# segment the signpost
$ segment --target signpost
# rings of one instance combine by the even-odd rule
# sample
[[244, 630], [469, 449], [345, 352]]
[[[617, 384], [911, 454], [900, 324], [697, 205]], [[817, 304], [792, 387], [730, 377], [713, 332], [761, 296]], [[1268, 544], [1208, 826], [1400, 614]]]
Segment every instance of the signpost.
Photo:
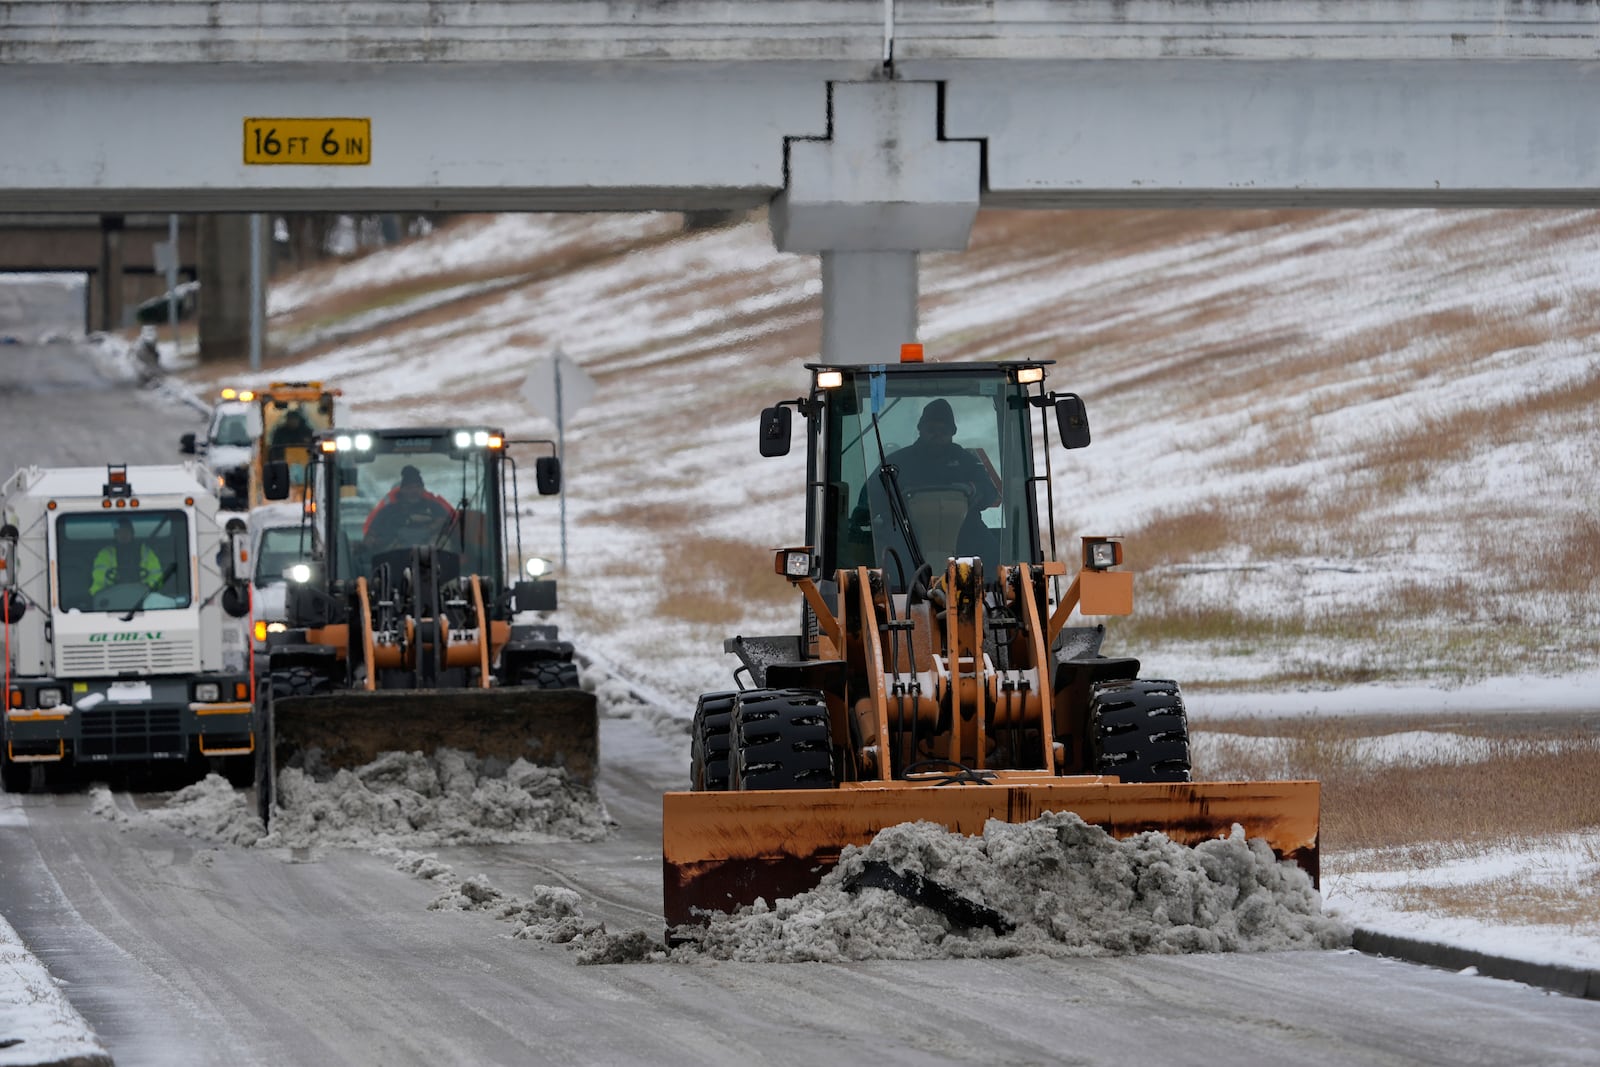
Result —
[[[553, 420], [556, 425], [557, 453], [565, 468], [564, 429], [565, 421], [593, 399], [596, 389], [594, 381], [577, 362], [571, 359], [558, 347], [552, 356], [542, 357], [533, 363], [521, 389], [522, 396], [537, 413]], [[563, 572], [567, 565], [566, 494], [564, 490], [560, 495], [560, 531], [561, 565]]]

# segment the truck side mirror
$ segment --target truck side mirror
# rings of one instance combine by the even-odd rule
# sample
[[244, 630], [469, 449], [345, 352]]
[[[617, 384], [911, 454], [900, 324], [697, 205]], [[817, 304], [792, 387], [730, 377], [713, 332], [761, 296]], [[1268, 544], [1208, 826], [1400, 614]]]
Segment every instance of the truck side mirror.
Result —
[[15, 550], [17, 531], [14, 526], [6, 525], [0, 532], [0, 589], [10, 589], [15, 583], [13, 569], [15, 561]]
[[289, 467], [283, 460], [275, 460], [264, 464], [262, 476], [264, 497], [269, 500], [284, 500], [288, 498], [291, 486]]
[[561, 470], [559, 457], [553, 456], [543, 456], [536, 460], [535, 472], [537, 492], [544, 496], [553, 495], [559, 492], [561, 487]]
[[1055, 409], [1059, 433], [1064, 449], [1075, 449], [1090, 445], [1090, 432], [1084, 401], [1077, 394], [1062, 394], [1055, 398]]
[[183, 434], [180, 438], [180, 453], [187, 455], [195, 455], [197, 450], [196, 445], [196, 435], [192, 432]]
[[759, 447], [761, 456], [770, 458], [788, 455], [791, 446], [792, 414], [789, 408], [781, 405], [763, 409], [760, 421]]
[[251, 556], [249, 535], [243, 523], [234, 520], [229, 523], [226, 530], [228, 537], [231, 567], [230, 576], [231, 580], [242, 584], [250, 582], [253, 572], [253, 563]]

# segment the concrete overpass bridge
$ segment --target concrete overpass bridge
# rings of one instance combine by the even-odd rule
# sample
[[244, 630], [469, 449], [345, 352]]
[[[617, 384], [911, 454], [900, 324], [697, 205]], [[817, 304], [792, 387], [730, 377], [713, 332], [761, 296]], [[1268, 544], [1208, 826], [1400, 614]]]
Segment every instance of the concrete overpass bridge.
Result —
[[155, 0], [10, 0], [0, 12], [0, 211], [565, 210], [709, 210], [769, 204], [776, 247], [823, 258], [825, 359], [878, 360], [916, 332], [916, 254], [964, 247], [979, 207], [1592, 205], [1600, 201], [1600, 6], [1586, 0], [1005, 0], [560, 0], [448, 3], [431, 0]]

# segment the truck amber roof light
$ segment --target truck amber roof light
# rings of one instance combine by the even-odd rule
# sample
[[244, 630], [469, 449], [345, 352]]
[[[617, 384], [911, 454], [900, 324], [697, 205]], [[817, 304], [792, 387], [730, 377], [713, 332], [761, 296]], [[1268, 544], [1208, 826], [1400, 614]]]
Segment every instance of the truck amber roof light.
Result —
[[924, 361], [923, 345], [919, 343], [902, 343], [900, 353], [900, 362], [905, 363], [920, 363]]
[[243, 390], [238, 395], [238, 399], [245, 402], [249, 402], [255, 399], [255, 392], [248, 390]]
[[504, 439], [502, 435], [498, 434], [490, 434], [488, 438], [488, 447], [491, 449], [501, 449], [504, 445]]
[[336, 440], [332, 439], [324, 439], [319, 442], [320, 450], [324, 453], [332, 453], [338, 450], [338, 444]]
[[816, 384], [818, 389], [832, 389], [842, 386], [843, 380], [843, 372], [838, 370], [822, 370], [817, 373]]
[[233, 400], [239, 397], [236, 390], [230, 387], [221, 388], [219, 395], [222, 400]]

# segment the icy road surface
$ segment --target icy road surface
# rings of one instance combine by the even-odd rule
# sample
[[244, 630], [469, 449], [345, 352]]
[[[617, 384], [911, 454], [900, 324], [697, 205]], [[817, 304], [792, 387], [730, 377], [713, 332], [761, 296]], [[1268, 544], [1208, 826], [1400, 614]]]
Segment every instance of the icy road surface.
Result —
[[[340, 848], [262, 849], [212, 845], [137, 815], [162, 795], [112, 794], [124, 821], [91, 812], [92, 793], [0, 798], [0, 910], [53, 973], [123, 1067], [216, 1064], [479, 1064], [643, 1062], [812, 1064], [825, 1057], [880, 1062], [1299, 1063], [1502, 1063], [1525, 1061], [1533, 1041], [1541, 1064], [1591, 1063], [1595, 1005], [1512, 984], [1336, 951], [1055, 959], [892, 961], [847, 964], [645, 963], [581, 966], [572, 947], [512, 936], [514, 927], [487, 911], [432, 907], [440, 886], [398, 867], [393, 856]], [[477, 875], [506, 893], [527, 898], [538, 885], [569, 888], [610, 933], [660, 935], [659, 795], [682, 780], [685, 753], [634, 718], [604, 721], [601, 797], [616, 826], [603, 841], [428, 849], [464, 879]]]

